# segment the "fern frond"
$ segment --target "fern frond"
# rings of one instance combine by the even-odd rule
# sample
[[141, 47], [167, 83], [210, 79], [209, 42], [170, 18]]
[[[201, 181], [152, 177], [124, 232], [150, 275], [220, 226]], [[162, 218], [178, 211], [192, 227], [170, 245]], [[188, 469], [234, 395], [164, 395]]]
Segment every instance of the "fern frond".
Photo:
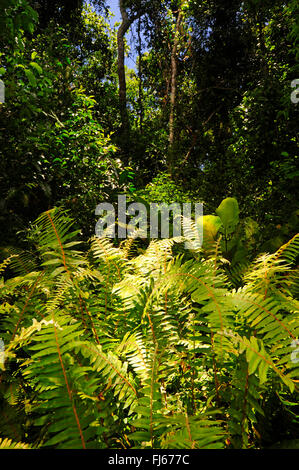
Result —
[[5, 270], [9, 265], [12, 261], [12, 259], [16, 257], [17, 255], [13, 254], [15, 255], [12, 255], [6, 258], [0, 265], [0, 274], [4, 272]]
[[298, 259], [299, 249], [299, 233], [297, 233], [294, 237], [285, 244], [278, 249], [274, 255], [274, 257], [276, 260], [280, 258], [284, 260], [289, 264], [293, 263]]
[[[54, 207], [54, 209], [47, 211], [40, 215], [36, 222], [38, 233], [38, 244], [41, 255], [44, 260], [42, 266], [50, 267], [51, 275], [53, 277], [66, 271], [70, 277], [74, 269], [81, 265], [86, 263], [80, 252], [73, 249], [73, 247], [81, 243], [77, 241], [74, 241], [74, 237], [78, 235], [79, 231], [75, 230], [71, 231], [74, 224], [73, 220], [65, 215], [60, 209]], [[52, 269], [54, 266], [56, 269]]]
[[[232, 342], [234, 346], [238, 345], [239, 347], [237, 355], [241, 354], [245, 351], [249, 369], [248, 370], [249, 375], [257, 373], [261, 384], [264, 384], [268, 380], [267, 374], [269, 370], [272, 370], [289, 389], [292, 393], [297, 387], [290, 374], [285, 372], [285, 368], [281, 366], [280, 362], [275, 362], [267, 351], [262, 340], [258, 339], [254, 336], [248, 338], [235, 334], [226, 331], [225, 334]], [[236, 353], [236, 349], [232, 348], [232, 352]]]
[[27, 444], [20, 442], [14, 442], [10, 439], [6, 438], [0, 438], [0, 448], [1, 450], [6, 449], [30, 449], [33, 447], [28, 444]]
[[167, 421], [167, 432], [162, 436], [161, 448], [179, 449], [183, 448], [188, 449], [220, 449], [225, 447], [225, 440], [228, 436], [228, 433], [221, 427], [222, 423], [218, 420], [213, 420], [212, 417], [215, 412], [208, 414], [208, 413], [197, 416], [188, 416], [187, 412], [184, 414], [177, 414], [165, 420], [165, 424]]
[[[82, 333], [78, 329], [78, 322], [70, 325], [62, 315], [57, 319], [52, 318], [47, 325], [43, 325], [40, 331], [34, 335], [34, 345], [30, 345], [31, 361], [22, 374], [34, 385], [39, 394], [38, 402], [35, 406], [35, 412], [43, 415], [35, 421], [35, 425], [43, 425], [47, 423], [49, 412], [53, 417], [47, 428], [48, 439], [43, 445], [71, 448], [86, 447], [88, 442], [95, 430], [89, 427], [93, 417], [84, 410], [84, 404], [76, 392], [76, 386], [73, 375], [75, 370], [70, 369], [71, 359], [71, 353], [74, 348], [73, 345]], [[77, 370], [76, 381], [80, 380], [85, 371]]]
[[184, 239], [186, 244], [186, 248], [190, 250], [195, 254], [197, 254], [202, 253], [202, 249], [203, 239], [204, 238], [200, 237], [199, 231], [196, 223], [192, 221], [192, 219], [182, 216], [182, 223], [183, 227]]
[[107, 385], [113, 389], [114, 395], [117, 398], [124, 401], [124, 409], [131, 406], [137, 395], [137, 391], [135, 387], [132, 375], [128, 371], [128, 364], [126, 361], [122, 362], [112, 351], [105, 353], [100, 345], [95, 346], [94, 344], [86, 342], [76, 342], [75, 346], [77, 351], [79, 351], [86, 358], [88, 358], [94, 369], [100, 374]]
[[230, 392], [231, 394], [230, 406], [228, 411], [230, 418], [228, 423], [231, 441], [234, 448], [248, 448], [249, 444], [249, 438], [252, 431], [252, 427], [257, 421], [256, 414], [258, 413], [264, 417], [264, 412], [261, 406], [262, 396], [263, 390], [261, 390], [258, 377], [254, 374], [249, 374], [249, 367], [245, 357], [240, 356], [238, 364], [233, 373]]

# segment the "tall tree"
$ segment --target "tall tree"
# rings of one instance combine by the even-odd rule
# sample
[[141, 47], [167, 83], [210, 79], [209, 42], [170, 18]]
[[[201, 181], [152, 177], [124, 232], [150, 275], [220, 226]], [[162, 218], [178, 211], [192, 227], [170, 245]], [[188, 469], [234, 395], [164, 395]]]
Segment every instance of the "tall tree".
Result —
[[183, 17], [181, 8], [178, 9], [176, 21], [172, 48], [171, 53], [171, 69], [170, 102], [169, 125], [169, 137], [168, 160], [168, 170], [171, 176], [173, 172], [174, 143], [175, 135], [175, 115], [176, 99], [177, 77], [177, 53], [178, 45], [180, 38], [180, 32], [182, 20]]
[[118, 58], [118, 67], [119, 89], [119, 100], [121, 117], [122, 127], [122, 133], [124, 134], [129, 133], [129, 121], [127, 109], [126, 87], [125, 64], [125, 47], [124, 38], [126, 33], [135, 19], [129, 17], [123, 0], [119, 0], [119, 7], [122, 19], [122, 22], [119, 27], [117, 34]]
[[139, 2], [135, 3], [131, 1], [130, 8], [128, 8], [128, 3], [124, 0], [119, 0], [119, 9], [121, 14], [122, 20], [117, 33], [118, 61], [119, 96], [119, 100], [121, 119], [121, 137], [122, 149], [125, 154], [125, 160], [127, 160], [127, 154], [129, 150], [128, 143], [129, 143], [130, 125], [127, 107], [126, 79], [125, 68], [125, 40], [124, 42], [125, 35], [135, 20], [139, 19], [145, 12], [144, 6]]

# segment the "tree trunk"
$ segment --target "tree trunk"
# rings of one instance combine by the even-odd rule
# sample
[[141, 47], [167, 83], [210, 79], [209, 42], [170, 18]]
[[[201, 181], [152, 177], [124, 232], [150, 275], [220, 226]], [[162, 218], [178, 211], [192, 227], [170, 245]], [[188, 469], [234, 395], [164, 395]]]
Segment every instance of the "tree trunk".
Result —
[[168, 159], [168, 170], [170, 175], [172, 176], [174, 163], [174, 152], [175, 130], [175, 119], [176, 97], [177, 71], [177, 49], [179, 41], [179, 34], [182, 18], [182, 13], [179, 9], [176, 25], [173, 45], [171, 53], [171, 79], [170, 102], [169, 127], [169, 136]]
[[139, 90], [138, 98], [139, 110], [139, 123], [140, 133], [142, 133], [143, 121], [144, 114], [143, 103], [143, 93], [142, 72], [142, 53], [141, 32], [141, 21], [139, 17], [137, 33], [138, 33], [138, 68]]
[[125, 63], [125, 52], [124, 37], [132, 22], [128, 17], [124, 4], [123, 0], [119, 0], [119, 7], [122, 18], [122, 22], [118, 30], [117, 35], [118, 57], [118, 67], [119, 89], [119, 98], [120, 110], [122, 126], [122, 133], [125, 137], [129, 132], [129, 122], [127, 109], [126, 90]]

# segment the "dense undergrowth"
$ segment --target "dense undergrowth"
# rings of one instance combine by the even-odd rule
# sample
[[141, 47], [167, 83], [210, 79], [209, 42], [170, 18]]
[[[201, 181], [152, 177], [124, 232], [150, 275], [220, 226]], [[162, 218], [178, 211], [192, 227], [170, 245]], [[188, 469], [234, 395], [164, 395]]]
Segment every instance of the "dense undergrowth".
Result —
[[0, 333], [4, 346], [1, 358], [0, 394], [1, 400], [0, 447], [26, 448], [256, 448], [293, 446], [298, 448], [299, 439], [298, 372], [299, 357], [297, 339], [299, 335], [298, 308], [299, 278], [298, 273], [299, 233], [273, 254], [261, 254], [250, 264], [230, 271], [221, 253], [220, 243], [216, 241], [208, 256], [196, 247], [196, 239], [189, 238], [189, 250], [182, 249], [184, 239], [154, 240], [142, 251], [134, 239], [127, 239], [118, 248], [106, 238], [93, 238], [86, 250], [81, 247], [72, 220], [57, 209], [41, 214], [35, 226], [35, 248], [10, 257], [1, 266], [4, 276], [1, 281]]

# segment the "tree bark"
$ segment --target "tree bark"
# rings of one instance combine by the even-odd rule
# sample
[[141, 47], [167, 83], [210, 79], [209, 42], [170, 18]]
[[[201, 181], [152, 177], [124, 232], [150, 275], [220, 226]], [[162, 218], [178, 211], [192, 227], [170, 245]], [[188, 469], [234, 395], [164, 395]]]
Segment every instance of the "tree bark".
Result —
[[140, 133], [142, 133], [143, 121], [144, 114], [143, 103], [143, 93], [142, 72], [142, 53], [141, 32], [141, 21], [139, 17], [137, 33], [138, 33], [138, 68], [139, 90], [138, 98], [139, 110], [139, 123]]
[[124, 37], [130, 26], [133, 21], [129, 19], [127, 12], [124, 6], [124, 0], [119, 0], [119, 7], [122, 19], [122, 23], [119, 27], [117, 34], [118, 60], [118, 67], [119, 89], [119, 98], [120, 110], [122, 126], [122, 133], [124, 134], [129, 133], [129, 122], [127, 109], [126, 90], [125, 63], [125, 52]]
[[170, 103], [169, 126], [169, 135], [168, 158], [168, 170], [170, 175], [172, 176], [174, 163], [174, 152], [175, 130], [175, 119], [176, 97], [177, 73], [177, 51], [179, 40], [179, 34], [182, 18], [182, 13], [179, 9], [176, 25], [173, 45], [171, 53], [171, 78]]
[[125, 163], [128, 164], [128, 157], [130, 150], [130, 144], [129, 140], [130, 132], [130, 125], [127, 107], [126, 82], [125, 69], [125, 48], [124, 39], [125, 35], [132, 23], [146, 12], [142, 8], [135, 14], [129, 17], [126, 9], [124, 0], [119, 0], [119, 7], [122, 19], [122, 22], [118, 30], [117, 35], [118, 61], [119, 96], [119, 100], [121, 119], [121, 145], [125, 158]]

